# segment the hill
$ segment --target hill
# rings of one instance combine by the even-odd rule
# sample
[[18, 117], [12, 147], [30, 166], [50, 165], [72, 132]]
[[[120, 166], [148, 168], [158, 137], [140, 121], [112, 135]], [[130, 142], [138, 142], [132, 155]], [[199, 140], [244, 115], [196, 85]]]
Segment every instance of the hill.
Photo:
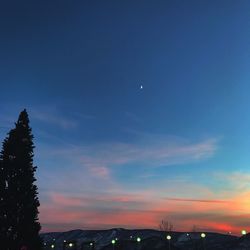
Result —
[[[94, 249], [99, 250], [151, 250], [155, 249], [158, 250], [168, 250], [166, 249], [175, 250], [241, 250], [250, 248], [250, 235], [246, 235], [241, 237], [230, 235], [207, 232], [205, 238], [201, 238], [201, 234], [198, 232], [187, 233], [181, 232], [171, 232], [171, 239], [169, 242], [166, 238], [166, 233], [161, 231], [147, 229], [133, 230], [122, 229], [118, 228], [119, 229], [99, 230], [76, 230], [65, 232], [58, 232], [46, 233], [40, 234], [44, 241], [44, 249], [49, 249], [60, 250], [64, 249], [79, 250], [90, 250]], [[142, 240], [140, 242], [136, 241], [138, 237]], [[112, 244], [112, 240], [116, 240], [115, 244]]]

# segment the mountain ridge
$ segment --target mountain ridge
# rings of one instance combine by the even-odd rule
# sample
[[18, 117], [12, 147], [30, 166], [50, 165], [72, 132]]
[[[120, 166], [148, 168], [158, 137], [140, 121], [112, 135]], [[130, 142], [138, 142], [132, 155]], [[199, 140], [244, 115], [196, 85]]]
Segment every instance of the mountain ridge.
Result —
[[[112, 229], [96, 230], [93, 229], [89, 230], [85, 230], [77, 229], [64, 232], [55, 232], [41, 233], [41, 237], [44, 242], [44, 249], [51, 249], [52, 244], [55, 250], [59, 250], [63, 249], [63, 245], [65, 245], [65, 249], [85, 249], [108, 250], [154, 250], [152, 249], [161, 250], [169, 249], [174, 250], [239, 250], [250, 248], [250, 236], [249, 234], [239, 237], [234, 235], [211, 232], [205, 232], [205, 238], [201, 238], [201, 232], [167, 232], [150, 229], [135, 229], [113, 228]], [[165, 239], [167, 235], [171, 236], [170, 240]], [[138, 236], [141, 240], [139, 243], [137, 240]], [[112, 244], [112, 240], [116, 240], [114, 245]], [[70, 241], [74, 244], [69, 247]], [[93, 245], [88, 245], [93, 242]]]

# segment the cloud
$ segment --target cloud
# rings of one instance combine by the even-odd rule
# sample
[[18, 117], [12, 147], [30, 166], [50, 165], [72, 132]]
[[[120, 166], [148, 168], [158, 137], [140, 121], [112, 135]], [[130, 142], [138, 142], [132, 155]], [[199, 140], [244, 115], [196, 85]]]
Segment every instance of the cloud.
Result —
[[198, 142], [193, 142], [178, 144], [167, 141], [165, 143], [164, 138], [160, 141], [148, 141], [147, 143], [139, 144], [141, 143], [135, 144], [117, 142], [109, 143], [97, 143], [93, 145], [87, 146], [82, 145], [76, 146], [69, 145], [65, 146], [60, 145], [56, 148], [51, 148], [48, 146], [42, 150], [45, 152], [43, 153], [44, 157], [53, 155], [55, 157], [59, 156], [65, 158], [76, 160], [84, 166], [87, 167], [96, 167], [103, 171], [105, 167], [118, 166], [129, 164], [141, 164], [145, 166], [154, 167], [188, 163], [203, 160], [213, 156], [215, 154], [217, 147], [217, 139], [210, 139]]
[[178, 198], [166, 198], [164, 199], [172, 201], [187, 202], [194, 202], [209, 203], [230, 203], [230, 201], [224, 200], [218, 200], [214, 199], [216, 200], [199, 199], [194, 199]]
[[[232, 191], [239, 192], [243, 192], [250, 189], [250, 173], [248, 172], [238, 171], [234, 171], [232, 172], [218, 172], [214, 173], [214, 177], [224, 183], [229, 188], [234, 190]], [[231, 193], [232, 190], [230, 190]]]
[[[165, 141], [163, 137], [161, 141], [150, 140], [146, 143], [141, 144], [121, 143], [117, 142], [109, 143], [98, 143], [90, 145], [75, 145], [64, 143], [52, 146], [47, 144], [37, 144], [35, 159], [36, 164], [41, 166], [37, 169], [39, 176], [38, 180], [40, 188], [44, 190], [49, 190], [66, 191], [74, 193], [99, 191], [105, 189], [110, 190], [121, 189], [125, 188], [123, 184], [116, 180], [114, 172], [118, 172], [122, 174], [124, 171], [128, 172], [128, 167], [141, 165], [143, 170], [149, 168], [154, 169], [158, 167], [164, 167], [176, 164], [182, 164], [204, 160], [211, 156], [216, 152], [217, 144], [217, 140], [211, 139], [195, 143], [187, 142]], [[171, 188], [176, 185], [168, 186], [168, 190], [176, 193], [181, 188]], [[203, 193], [207, 191], [198, 187], [195, 192], [199, 194], [202, 189]], [[142, 171], [142, 175], [146, 174]], [[178, 186], [182, 185], [178, 182]], [[187, 190], [184, 186], [183, 190]]]
[[91, 174], [100, 178], [106, 179], [110, 177], [110, 173], [108, 168], [104, 166], [93, 166], [89, 169], [91, 173]]
[[[129, 228], [138, 227], [142, 228], [155, 224], [155, 217], [151, 214], [159, 214], [159, 212], [149, 210], [152, 202], [145, 201], [147, 194], [108, 194], [92, 196], [72, 197], [62, 193], [54, 193], [54, 192], [47, 195], [49, 196], [47, 202], [44, 202], [40, 208], [40, 216], [43, 226], [43, 231], [51, 230], [51, 228], [58, 228], [61, 223], [66, 225], [59, 231], [72, 229], [77, 225], [81, 228], [101, 228], [118, 227], [122, 225]], [[140, 221], [140, 225], [135, 225]]]
[[[185, 178], [177, 181], [173, 180], [146, 186], [146, 182], [141, 188], [131, 189], [129, 183], [121, 183], [116, 177], [115, 172], [123, 173], [128, 167], [139, 166], [143, 169], [149, 168], [153, 170], [162, 167], [201, 161], [213, 156], [216, 152], [218, 145], [218, 139], [212, 138], [195, 142], [180, 138], [150, 135], [143, 138], [134, 143], [114, 142], [99, 142], [89, 145], [74, 145], [60, 142], [56, 147], [46, 144], [37, 144], [38, 149], [36, 157], [45, 167], [38, 168], [39, 179], [39, 186], [41, 201], [40, 216], [44, 231], [59, 228], [64, 225], [61, 231], [76, 228], [105, 228], [117, 226], [131, 228], [156, 228], [163, 217], [174, 212], [180, 214], [184, 211], [205, 212], [209, 209], [224, 209], [225, 204], [213, 204], [201, 202], [199, 209], [195, 209], [194, 202], [186, 202], [187, 204], [180, 206], [177, 201], [163, 199], [167, 193], [182, 197], [196, 193], [196, 197], [212, 197], [212, 193], [208, 188], [192, 183]], [[176, 225], [182, 224], [176, 215]]]
[[[81, 176], [79, 171], [73, 175], [80, 178], [67, 183], [67, 178], [71, 178], [70, 173], [63, 177], [64, 173], [59, 173], [56, 179], [60, 182], [65, 189], [65, 182], [69, 189], [63, 191], [61, 188], [57, 191], [43, 193], [43, 200], [40, 210], [40, 217], [43, 227], [43, 231], [50, 231], [54, 229], [57, 231], [62, 231], [77, 228], [102, 229], [115, 227], [136, 228], [152, 228], [157, 229], [158, 225], [161, 220], [166, 218], [174, 224], [174, 230], [187, 231], [192, 230], [192, 226], [196, 224], [197, 230], [203, 230], [225, 232], [231, 231], [237, 235], [243, 227], [249, 230], [247, 222], [250, 218], [249, 209], [250, 203], [249, 199], [250, 195], [250, 191], [232, 193], [230, 197], [226, 200], [219, 199], [225, 190], [218, 190], [214, 193], [206, 187], [199, 184], [192, 183], [191, 180], [184, 180], [180, 182], [165, 183], [165, 185], [146, 187], [142, 190], [124, 192], [124, 188], [118, 185], [112, 185], [114, 180], [99, 179], [98, 185], [104, 185], [105, 188], [96, 187], [96, 183], [93, 183], [93, 178], [88, 176], [84, 180]], [[182, 193], [186, 197], [178, 198], [164, 197], [166, 193]], [[185, 198], [191, 197], [192, 193], [194, 198]], [[196, 198], [198, 197], [207, 197], [205, 198]], [[83, 187], [82, 191], [79, 187]], [[73, 192], [68, 192], [73, 189]], [[86, 182], [88, 178], [90, 181]]]
[[32, 110], [31, 113], [32, 118], [36, 119], [40, 121], [54, 125], [64, 129], [72, 129], [77, 127], [78, 126], [78, 122], [74, 120], [65, 118], [65, 116], [60, 115], [56, 112], [51, 112]]
[[41, 215], [40, 217], [43, 225], [43, 231], [49, 231], [55, 228], [60, 231], [68, 230], [76, 228], [100, 229], [105, 228], [119, 227], [132, 228], [150, 228], [157, 229], [161, 220], [166, 218], [173, 223], [175, 230], [186, 231], [190, 231], [195, 224], [198, 230], [203, 230], [225, 232], [231, 231], [238, 235], [243, 226], [247, 228], [250, 217], [250, 213], [242, 214], [237, 214], [233, 204], [229, 205], [223, 202], [203, 202], [198, 206], [192, 202], [186, 202], [186, 205], [179, 205], [179, 201], [173, 200], [161, 200], [154, 196], [154, 192], [141, 192], [136, 194], [128, 193], [116, 193], [110, 194], [106, 193], [98, 196], [85, 196], [71, 197], [62, 193], [50, 193], [47, 203], [43, 203], [40, 209]]

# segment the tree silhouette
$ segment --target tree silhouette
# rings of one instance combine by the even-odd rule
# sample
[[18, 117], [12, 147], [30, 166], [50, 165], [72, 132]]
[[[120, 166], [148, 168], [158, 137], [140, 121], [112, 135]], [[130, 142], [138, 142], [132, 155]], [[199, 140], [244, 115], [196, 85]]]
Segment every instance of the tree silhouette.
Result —
[[34, 150], [32, 130], [29, 126], [29, 119], [26, 110], [23, 110], [20, 114], [14, 129], [9, 132], [7, 137], [3, 143], [3, 149], [0, 156], [1, 168], [3, 179], [0, 180], [0, 185], [3, 201], [0, 207], [0, 219], [2, 219], [5, 224], [0, 224], [0, 232], [5, 229], [5, 242], [9, 250], [14, 250], [21, 249], [22, 246], [27, 246], [28, 249], [33, 250], [33, 249], [38, 250], [42, 248], [42, 242], [39, 236], [39, 232], [41, 228], [38, 219], [38, 208], [39, 204], [37, 188], [35, 184], [36, 180], [34, 176], [36, 168], [33, 164], [33, 148]]
[[162, 220], [160, 224], [159, 223], [159, 227], [160, 231], [163, 231], [168, 233], [172, 232], [173, 228], [173, 225], [170, 221], [166, 220]]
[[6, 189], [6, 172], [4, 168], [3, 167], [3, 163], [1, 159], [0, 161], [0, 242], [6, 242], [7, 240], [7, 234], [6, 236], [7, 228], [7, 217], [6, 215], [7, 209], [6, 194], [7, 196]]

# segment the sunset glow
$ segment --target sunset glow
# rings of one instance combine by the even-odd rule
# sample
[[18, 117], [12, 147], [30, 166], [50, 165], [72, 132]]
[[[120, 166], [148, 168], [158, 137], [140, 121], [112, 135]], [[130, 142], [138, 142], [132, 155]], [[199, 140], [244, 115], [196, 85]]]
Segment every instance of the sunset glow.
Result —
[[27, 109], [34, 138], [34, 162], [37, 167], [36, 176], [40, 204], [38, 217], [42, 227], [41, 232], [62, 231], [77, 229], [104, 229], [117, 228], [158, 229], [162, 220], [172, 222], [174, 231], [192, 232], [195, 228], [198, 233], [211, 231], [241, 235], [242, 230], [250, 231], [250, 100], [249, 19], [250, 1], [177, 1], [65, 1], [29, 1], [28, 5], [21, 1], [11, 4], [6, 1], [1, 8], [0, 22], [3, 26], [0, 42], [1, 77], [0, 82], [0, 138], [2, 142], [13, 126], [20, 110]]

